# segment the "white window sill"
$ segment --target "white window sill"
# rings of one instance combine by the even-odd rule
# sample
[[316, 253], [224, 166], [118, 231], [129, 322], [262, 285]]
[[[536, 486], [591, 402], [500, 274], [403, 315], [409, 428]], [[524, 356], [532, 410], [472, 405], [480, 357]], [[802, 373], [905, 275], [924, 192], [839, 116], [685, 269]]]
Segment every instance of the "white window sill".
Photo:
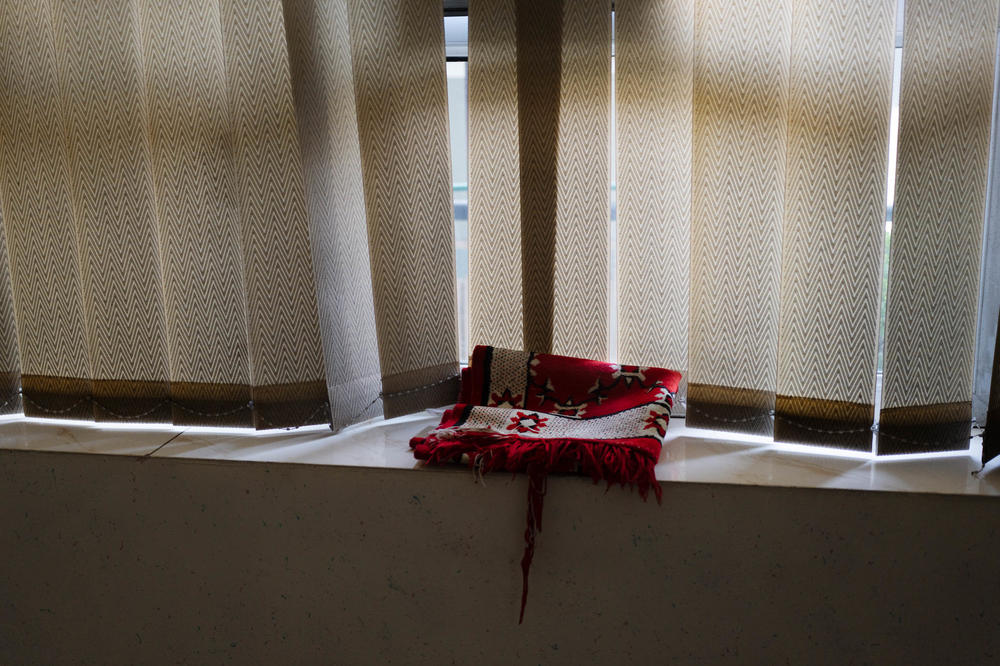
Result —
[[[398, 469], [420, 469], [409, 448], [409, 438], [436, 426], [442, 410], [429, 411], [390, 420], [373, 419], [333, 435], [325, 426], [257, 434], [247, 431], [161, 426], [125, 426], [11, 417], [0, 418], [0, 449], [103, 454], [142, 457], [290, 463]], [[655, 476], [662, 482], [684, 482], [972, 495], [1000, 495], [1000, 461], [995, 461], [978, 475], [981, 442], [976, 437], [969, 452], [877, 458], [867, 454], [825, 451], [814, 447], [774, 444], [765, 438], [686, 428], [682, 419], [671, 420]], [[465, 473], [462, 467], [436, 469]]]

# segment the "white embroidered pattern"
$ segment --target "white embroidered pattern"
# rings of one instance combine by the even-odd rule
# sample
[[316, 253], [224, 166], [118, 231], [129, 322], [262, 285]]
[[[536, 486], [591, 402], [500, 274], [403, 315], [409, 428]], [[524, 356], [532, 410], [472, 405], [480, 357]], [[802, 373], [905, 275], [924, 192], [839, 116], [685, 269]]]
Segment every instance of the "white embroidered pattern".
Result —
[[522, 437], [551, 438], [612, 439], [626, 439], [640, 437], [652, 437], [662, 442], [667, 421], [669, 417], [669, 408], [659, 403], [649, 403], [606, 416], [584, 419], [524, 409], [476, 406], [472, 408], [467, 418], [459, 427], [463, 429], [494, 432], [500, 434], [515, 434]]

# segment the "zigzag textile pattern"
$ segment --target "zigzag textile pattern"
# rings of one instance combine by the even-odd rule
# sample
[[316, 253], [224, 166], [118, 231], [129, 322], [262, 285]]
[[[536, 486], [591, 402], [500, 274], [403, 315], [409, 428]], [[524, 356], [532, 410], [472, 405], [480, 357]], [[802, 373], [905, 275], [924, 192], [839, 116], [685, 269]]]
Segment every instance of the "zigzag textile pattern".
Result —
[[[251, 399], [248, 327], [241, 236], [240, 207], [237, 200], [232, 137], [228, 122], [227, 79], [218, 4], [192, 0], [145, 4], [139, 16], [146, 80], [150, 154], [159, 220], [168, 352], [172, 396], [205, 412], [221, 411], [233, 404], [245, 403]], [[219, 400], [218, 389], [206, 390], [204, 385], [222, 384], [234, 386], [233, 394]], [[178, 407], [171, 415], [176, 423], [201, 421]], [[242, 412], [225, 421], [227, 425], [249, 425], [250, 412]]]
[[[81, 3], [55, 0], [37, 3], [7, 3], [0, 10], [0, 70], [5, 88], [16, 92], [0, 101], [0, 193], [26, 410], [33, 415], [274, 427], [327, 421], [329, 411], [314, 269], [325, 279], [334, 254], [320, 252], [326, 263], [314, 260], [282, 7], [279, 0], [243, 3], [200, 0]], [[351, 410], [376, 391], [361, 392], [348, 377], [353, 397], [344, 409]], [[325, 329], [336, 337], [335, 323]]]
[[[348, 6], [358, 130], [368, 228], [375, 315], [384, 393], [406, 395], [385, 398], [384, 409], [387, 416], [441, 404], [457, 393], [457, 342], [453, 217], [451, 197], [442, 7], [436, 0], [350, 0]], [[408, 392], [419, 386], [429, 387], [424, 391]]]
[[7, 258], [3, 229], [3, 220], [0, 216], [0, 415], [18, 413], [21, 408], [21, 401], [18, 393], [20, 369], [16, 329]]
[[719, 429], [727, 427], [770, 435], [772, 428], [767, 414], [773, 408], [776, 372], [781, 237], [784, 207], [791, 3], [754, 0], [736, 4], [715, 0], [696, 3], [694, 22], [692, 191], [688, 419], [689, 424]]
[[113, 414], [155, 410], [147, 416], [149, 421], [170, 421], [171, 411], [167, 402], [169, 373], [155, 196], [150, 158], [141, 42], [132, 1], [116, 0], [101, 3], [53, 2], [51, 8], [67, 148], [70, 192], [78, 240], [80, 279], [94, 394], [102, 397], [107, 409], [95, 406], [94, 417], [99, 420], [117, 420]]
[[604, 0], [578, 2], [510, 0], [486, 0], [470, 4], [469, 124], [470, 136], [470, 292], [472, 341], [549, 350], [595, 358], [608, 357], [608, 182], [610, 115], [610, 3]]
[[985, 203], [998, 3], [994, 0], [967, 0], [944, 3], [937, 0], [906, 0], [896, 194], [890, 255], [883, 400], [878, 447], [880, 454], [967, 448], [971, 421], [971, 396], [983, 215]]
[[470, 343], [513, 348], [522, 348], [524, 337], [523, 321], [521, 183], [518, 112], [517, 21], [516, 0], [477, 0], [469, 6], [468, 110], [469, 140], [469, 223]]
[[[7, 248], [22, 375], [21, 384], [27, 399], [22, 406], [28, 415], [42, 416], [30, 399], [32, 395], [59, 411], [63, 417], [93, 418], [92, 406], [79, 401], [91, 392], [91, 371], [80, 277], [79, 237], [71, 196], [68, 148], [52, 11], [48, 2], [5, 3], [0, 11], [0, 74], [6, 95], [0, 95], [0, 201]], [[68, 382], [46, 378], [73, 378]]]
[[[689, 296], [686, 281], [690, 267], [691, 201], [691, 146], [694, 37], [694, 3], [690, 0], [647, 2], [640, 0], [617, 0], [615, 29], [616, 59], [618, 253], [618, 336], [620, 357], [636, 363], [686, 369], [688, 365]], [[650, 258], [649, 247], [657, 248], [655, 256]]]
[[775, 439], [871, 450], [879, 322], [880, 281], [885, 212], [885, 180], [891, 98], [895, 0], [846, 0], [834, 3], [817, 0], [795, 0], [792, 14], [786, 180], [778, 337]]
[[318, 295], [320, 327], [331, 403], [331, 422], [335, 429], [377, 414], [380, 376], [369, 261], [369, 252], [354, 92], [347, 5], [344, 0], [322, 1], [284, 1], [285, 25], [291, 65], [310, 224], [310, 234]]
[[610, 88], [610, 4], [608, 0], [573, 0], [563, 2], [562, 12], [558, 146], [553, 295], [554, 301], [552, 351], [559, 354], [599, 359], [608, 358], [608, 222], [610, 209], [609, 178]]

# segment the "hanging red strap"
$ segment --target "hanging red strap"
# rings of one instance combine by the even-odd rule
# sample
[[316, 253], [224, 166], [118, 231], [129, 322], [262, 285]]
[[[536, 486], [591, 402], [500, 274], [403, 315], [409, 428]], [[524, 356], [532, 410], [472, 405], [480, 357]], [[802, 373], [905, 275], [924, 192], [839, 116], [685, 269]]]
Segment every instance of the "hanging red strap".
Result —
[[523, 580], [519, 624], [523, 623], [524, 614], [528, 591], [528, 576], [533, 557], [536, 533], [541, 532], [543, 502], [547, 487], [547, 471], [543, 465], [535, 464], [529, 464], [528, 471], [527, 523], [525, 534], [525, 548], [521, 563]]

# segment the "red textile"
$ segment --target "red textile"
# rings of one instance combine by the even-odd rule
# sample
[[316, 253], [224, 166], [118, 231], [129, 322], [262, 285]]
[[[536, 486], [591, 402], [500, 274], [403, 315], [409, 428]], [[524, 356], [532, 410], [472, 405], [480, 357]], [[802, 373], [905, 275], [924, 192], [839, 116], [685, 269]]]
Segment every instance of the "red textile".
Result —
[[445, 413], [439, 426], [427, 436], [411, 439], [415, 457], [431, 464], [443, 464], [468, 456], [470, 464], [483, 473], [496, 470], [529, 473], [528, 527], [525, 534], [526, 548], [522, 566], [524, 577], [521, 613], [522, 621], [527, 592], [527, 575], [533, 553], [535, 532], [541, 530], [541, 510], [547, 473], [582, 471], [597, 481], [635, 485], [644, 499], [651, 488], [659, 501], [662, 492], [653, 475], [681, 375], [673, 370], [613, 364], [570, 357], [477, 346], [468, 368], [463, 369], [459, 403]]

